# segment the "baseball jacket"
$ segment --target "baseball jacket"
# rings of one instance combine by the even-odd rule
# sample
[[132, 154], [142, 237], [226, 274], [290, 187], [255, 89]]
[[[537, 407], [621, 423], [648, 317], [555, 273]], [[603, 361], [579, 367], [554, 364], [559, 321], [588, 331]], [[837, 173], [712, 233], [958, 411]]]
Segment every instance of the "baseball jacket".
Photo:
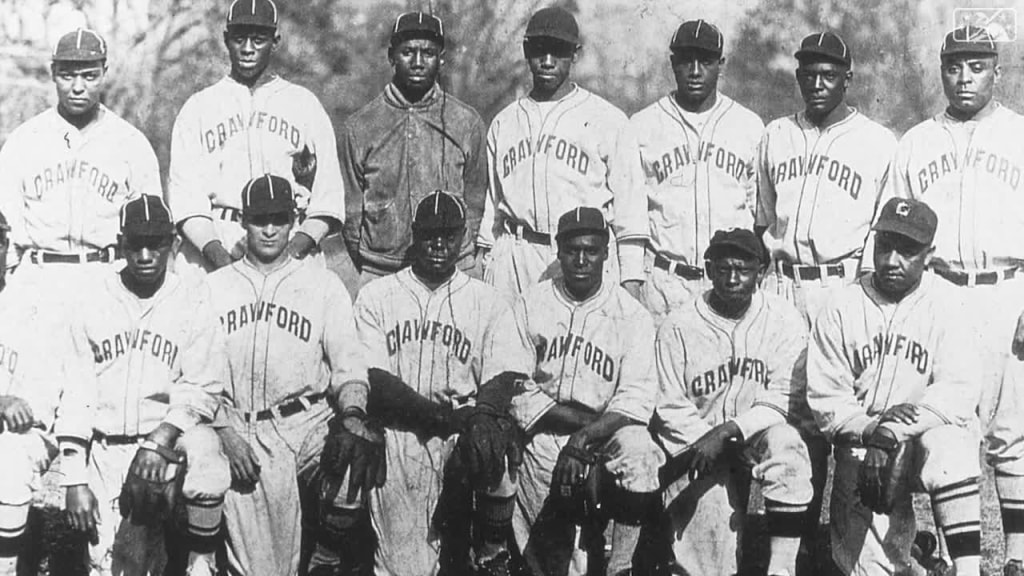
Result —
[[418, 202], [436, 189], [443, 189], [461, 198], [466, 204], [466, 231], [461, 252], [463, 257], [471, 254], [482, 214], [487, 183], [485, 143], [485, 126], [477, 112], [436, 85], [417, 103], [409, 103], [394, 84], [388, 84], [382, 93], [347, 120], [342, 131], [340, 158], [346, 193], [346, 210], [343, 234], [350, 253], [355, 257], [359, 266], [387, 273], [396, 272], [407, 264], [406, 253], [412, 241], [411, 225]]

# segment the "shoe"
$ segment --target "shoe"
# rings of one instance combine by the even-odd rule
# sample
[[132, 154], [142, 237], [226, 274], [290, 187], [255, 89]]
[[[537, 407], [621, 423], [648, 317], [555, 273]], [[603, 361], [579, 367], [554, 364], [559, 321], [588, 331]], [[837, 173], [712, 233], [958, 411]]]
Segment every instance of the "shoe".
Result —
[[195, 555], [190, 561], [185, 573], [186, 576], [217, 576], [217, 571], [213, 559], [205, 555]]
[[476, 576], [510, 576], [510, 556], [508, 551], [503, 551], [494, 557], [479, 564], [477, 564], [474, 571]]
[[1003, 576], [1024, 576], [1024, 561], [1017, 559], [1013, 559], [1006, 562], [1003, 571]]

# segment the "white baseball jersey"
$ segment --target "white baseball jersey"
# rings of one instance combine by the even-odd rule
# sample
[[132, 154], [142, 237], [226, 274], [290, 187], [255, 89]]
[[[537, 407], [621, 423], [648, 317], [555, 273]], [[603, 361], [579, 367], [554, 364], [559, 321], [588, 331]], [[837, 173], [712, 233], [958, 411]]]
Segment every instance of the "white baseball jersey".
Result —
[[560, 215], [580, 205], [602, 208], [619, 241], [647, 238], [647, 215], [641, 190], [624, 184], [629, 182], [624, 171], [639, 168], [633, 163], [617, 166], [618, 148], [630, 149], [631, 143], [621, 141], [627, 118], [623, 112], [595, 94], [577, 86], [567, 95], [556, 102], [538, 102], [528, 97], [521, 98], [501, 111], [491, 123], [487, 138], [489, 188], [477, 244], [491, 248], [504, 220], [523, 225], [537, 232], [554, 235]]
[[[337, 153], [337, 145], [331, 121], [317, 98], [307, 89], [276, 77], [252, 89], [226, 77], [215, 84], [191, 96], [179, 113], [172, 132], [170, 173], [167, 198], [173, 214], [179, 223], [196, 216], [213, 217], [218, 237], [228, 250], [244, 235], [237, 223], [221, 219], [218, 208], [240, 209], [242, 189], [253, 178], [269, 173], [292, 181], [297, 196], [304, 193], [292, 179], [292, 156], [307, 146], [317, 156], [317, 171], [310, 197], [299, 201], [308, 217], [324, 217], [342, 221], [344, 213], [344, 190]], [[313, 237], [319, 241], [323, 235], [322, 231]]]
[[629, 138], [638, 144], [643, 181], [634, 184], [646, 189], [651, 244], [652, 250], [672, 260], [702, 267], [704, 251], [716, 229], [753, 228], [755, 209], [755, 162], [758, 144], [764, 125], [759, 116], [719, 92], [715, 105], [704, 113], [692, 113], [682, 109], [671, 93], [632, 116], [628, 124]]
[[763, 238], [775, 259], [797, 264], [816, 265], [834, 262], [859, 255], [864, 246], [896, 142], [892, 132], [855, 111], [846, 118], [824, 129], [820, 129], [807, 120], [804, 112], [777, 119], [768, 125], [760, 143], [757, 178], [758, 198], [757, 225], [768, 227]]
[[[457, 270], [450, 280], [430, 291], [409, 268], [371, 282], [360, 290], [355, 306], [357, 330], [367, 363], [396, 375], [412, 388], [432, 401], [457, 408], [472, 402], [481, 379], [484, 344], [498, 316], [509, 308], [509, 302], [498, 290]], [[387, 428], [386, 435], [388, 477], [384, 486], [371, 494], [370, 511], [379, 539], [377, 558], [378, 573], [429, 576], [435, 573], [438, 556], [431, 520], [442, 485], [444, 466], [456, 438], [421, 440], [415, 433]]]
[[[97, 117], [83, 132], [69, 123], [52, 107], [19, 126], [8, 138], [0, 152], [0, 208], [11, 225], [12, 250], [38, 249], [55, 252], [72, 253], [97, 250], [115, 244], [119, 228], [118, 212], [125, 202], [141, 194], [162, 195], [158, 163], [151, 144], [141, 132], [101, 104]], [[8, 267], [18, 264], [17, 258], [8, 258]]]
[[897, 149], [886, 195], [913, 198], [929, 203], [938, 216], [934, 258], [943, 265], [956, 269], [976, 269], [1017, 266], [1024, 260], [1024, 210], [1022, 174], [1024, 170], [1024, 148], [1018, 144], [1024, 129], [1024, 117], [997, 103], [992, 103], [993, 111], [980, 120], [961, 122], [943, 112], [914, 127], [903, 136]]
[[731, 420], [737, 424], [746, 440], [771, 426], [789, 421], [795, 426], [805, 428], [812, 426], [804, 398], [806, 387], [805, 356], [807, 341], [805, 322], [791, 303], [775, 295], [756, 292], [746, 313], [739, 319], [726, 318], [714, 311], [707, 302], [709, 291], [672, 313], [659, 328], [656, 344], [656, 364], [660, 387], [657, 414], [663, 425], [659, 427], [659, 433], [669, 453], [680, 453], [712, 428]]
[[815, 322], [808, 354], [808, 402], [823, 432], [831, 439], [859, 440], [865, 428], [890, 406], [909, 402], [936, 415], [943, 423], [963, 426], [974, 417], [979, 398], [981, 366], [969, 340], [973, 335], [958, 312], [961, 308], [956, 288], [927, 272], [918, 287], [898, 302], [891, 302], [873, 288], [871, 275], [866, 275], [835, 294]]
[[72, 322], [73, 346], [78, 357], [92, 360], [90, 368], [79, 376], [84, 385], [94, 380], [98, 397], [97, 408], [93, 417], [93, 429], [106, 435], [146, 435], [164, 421], [185, 432], [200, 422], [212, 422], [225, 383], [229, 377], [223, 337], [211, 308], [208, 288], [198, 281], [187, 280], [168, 272], [160, 289], [149, 299], [141, 299], [123, 285], [119, 274], [110, 271], [97, 291], [89, 296], [89, 306], [81, 308]]

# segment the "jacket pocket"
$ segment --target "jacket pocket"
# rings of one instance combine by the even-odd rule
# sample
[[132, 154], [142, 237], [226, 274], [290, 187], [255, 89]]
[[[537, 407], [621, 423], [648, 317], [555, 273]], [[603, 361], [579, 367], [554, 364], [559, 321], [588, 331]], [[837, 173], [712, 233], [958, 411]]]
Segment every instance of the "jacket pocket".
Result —
[[371, 252], [396, 255], [408, 242], [411, 228], [408, 218], [407, 210], [402, 210], [402, 205], [393, 198], [380, 202], [367, 202], [364, 207], [364, 215], [363, 246]]

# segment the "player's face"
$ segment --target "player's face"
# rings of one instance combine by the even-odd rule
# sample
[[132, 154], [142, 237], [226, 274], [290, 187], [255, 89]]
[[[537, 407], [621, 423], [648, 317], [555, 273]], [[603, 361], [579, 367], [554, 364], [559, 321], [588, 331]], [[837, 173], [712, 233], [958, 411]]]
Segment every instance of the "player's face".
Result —
[[900, 234], [880, 231], [876, 233], [873, 258], [875, 269], [873, 281], [876, 289], [893, 300], [899, 300], [917, 286], [933, 251], [931, 247], [920, 243]]
[[163, 280], [173, 243], [173, 235], [164, 235], [160, 236], [120, 236], [120, 243], [126, 262], [125, 272], [138, 286], [151, 286], [157, 284]]
[[246, 232], [247, 244], [247, 253], [260, 262], [267, 264], [272, 263], [283, 257], [288, 244], [295, 219], [294, 214], [287, 212], [278, 212], [278, 213], [243, 216], [242, 224]]
[[998, 82], [1001, 71], [995, 56], [982, 56], [966, 54], [959, 56], [950, 56], [943, 59], [941, 71], [944, 92], [949, 104], [950, 112], [956, 115], [969, 118], [987, 106], [992, 99], [995, 86]]
[[52, 72], [58, 99], [58, 107], [64, 115], [73, 117], [91, 114], [98, 106], [105, 81], [106, 65], [102, 62], [59, 62], [52, 65]]
[[824, 118], [844, 101], [847, 89], [853, 73], [845, 66], [838, 63], [826, 61], [805, 61], [800, 63], [796, 71], [796, 77], [805, 105], [806, 114], [813, 119], [820, 119]]
[[696, 109], [716, 91], [720, 72], [724, 59], [706, 51], [691, 49], [685, 49], [672, 52], [671, 62], [677, 88], [677, 99], [688, 109]]
[[581, 234], [566, 238], [558, 242], [558, 257], [565, 284], [566, 290], [575, 298], [581, 301], [591, 296], [597, 292], [601, 285], [603, 274], [603, 267], [608, 255], [607, 237], [599, 234]]
[[532, 77], [533, 85], [533, 96], [545, 98], [559, 97], [569, 90], [568, 78], [576, 58], [577, 46], [557, 39], [540, 37], [524, 41], [524, 54], [527, 60]]
[[744, 254], [730, 253], [713, 258], [706, 266], [712, 285], [714, 299], [727, 309], [732, 310], [744, 310], [749, 306], [752, 296], [756, 290], [763, 268], [760, 261]]
[[464, 229], [446, 229], [414, 230], [413, 239], [413, 270], [415, 274], [429, 281], [437, 282], [445, 280], [454, 273], [462, 244]]
[[273, 29], [251, 26], [234, 26], [224, 32], [224, 40], [229, 56], [232, 77], [244, 84], [251, 84], [258, 80], [269, 65], [272, 53], [276, 50], [280, 38]]
[[433, 40], [421, 38], [414, 38], [403, 41], [392, 49], [389, 54], [389, 60], [393, 68], [393, 82], [404, 94], [410, 93], [424, 94], [432, 88], [436, 81], [441, 67], [442, 50], [440, 45]]

